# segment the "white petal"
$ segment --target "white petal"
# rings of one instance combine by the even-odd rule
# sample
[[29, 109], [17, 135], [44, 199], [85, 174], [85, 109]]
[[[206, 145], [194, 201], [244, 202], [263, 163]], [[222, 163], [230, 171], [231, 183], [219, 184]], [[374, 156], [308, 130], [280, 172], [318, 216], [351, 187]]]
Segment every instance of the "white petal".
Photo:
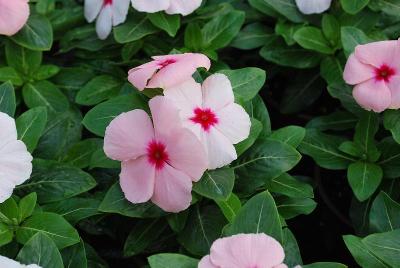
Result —
[[[15, 187], [15, 186], [11, 181], [5, 180], [0, 180], [0, 203], [2, 203], [8, 199], [12, 196], [13, 190]], [[0, 263], [1, 264], [1, 261]]]
[[114, 0], [112, 6], [113, 12], [112, 17], [113, 15], [113, 26], [116, 26], [124, 22], [125, 22], [128, 12], [129, 8], [130, 0]]
[[225, 166], [229, 164], [237, 158], [236, 150], [228, 138], [221, 133], [215, 128], [210, 128], [209, 132], [203, 132], [202, 140], [206, 150], [209, 162], [208, 167], [210, 169], [214, 169], [219, 168]]
[[202, 0], [171, 0], [171, 3], [169, 7], [166, 11], [166, 13], [171, 14], [180, 14], [184, 16], [188, 15], [195, 11], [195, 10], [201, 6]]
[[202, 86], [203, 94], [203, 108], [210, 108], [214, 111], [218, 111], [228, 105], [234, 103], [234, 96], [231, 84], [227, 76], [222, 74], [215, 74], [210, 76], [204, 81]]
[[245, 111], [243, 107], [235, 103], [234, 103], [227, 106], [221, 110], [217, 112], [217, 116], [219, 121], [215, 127], [224, 135], [229, 139], [231, 143], [236, 144], [244, 140], [249, 136], [251, 124], [250, 118], [246, 111]]
[[0, 256], [0, 267], [5, 268], [42, 268], [35, 264], [27, 265], [23, 265], [18, 262], [3, 256]]
[[296, 3], [300, 11], [304, 14], [317, 14], [322, 13], [327, 10], [329, 9], [332, 0], [296, 0]]
[[103, 5], [103, 0], [85, 0], [84, 7], [84, 14], [86, 19], [89, 23], [93, 22], [98, 15]]
[[169, 7], [170, 3], [170, 0], [132, 0], [132, 6], [137, 10], [141, 12], [154, 13], [160, 11], [165, 10]]
[[96, 31], [98, 35], [99, 38], [103, 40], [106, 39], [111, 32], [112, 28], [112, 8], [110, 5], [106, 5], [100, 12], [98, 19], [97, 17], [96, 26]]
[[15, 122], [15, 120], [7, 114], [0, 112], [0, 147], [5, 144], [9, 142], [17, 139], [17, 132]]

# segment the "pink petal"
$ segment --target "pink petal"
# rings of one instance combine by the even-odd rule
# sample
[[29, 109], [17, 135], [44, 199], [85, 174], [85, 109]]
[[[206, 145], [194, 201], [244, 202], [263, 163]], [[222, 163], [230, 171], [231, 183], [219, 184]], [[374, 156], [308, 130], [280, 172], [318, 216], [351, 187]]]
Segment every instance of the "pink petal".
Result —
[[164, 210], [168, 212], [173, 212], [177, 213], [186, 209], [190, 206], [191, 198], [192, 181], [190, 177], [184, 173], [166, 164], [162, 169], [156, 171], [155, 185], [154, 194], [151, 201]]
[[194, 134], [188, 130], [183, 128], [176, 131], [168, 138], [167, 146], [167, 150], [169, 155], [169, 164], [176, 169], [181, 171], [190, 176], [193, 181], [198, 181], [202, 176], [204, 172], [207, 168], [207, 158], [203, 146]]
[[170, 0], [132, 0], [132, 7], [141, 12], [152, 13], [160, 11], [167, 9], [170, 3]]
[[209, 132], [203, 132], [202, 142], [205, 147], [208, 159], [208, 169], [214, 169], [219, 168], [230, 164], [233, 160], [237, 159], [236, 151], [230, 140], [215, 128], [210, 128]]
[[355, 55], [359, 61], [365, 64], [369, 64], [377, 68], [381, 67], [384, 64], [397, 67], [398, 71], [400, 66], [399, 59], [400, 54], [399, 47], [399, 42], [396, 40], [389, 41], [385, 41], [373, 42], [368, 44], [362, 45], [358, 45], [355, 49]]
[[11, 141], [16, 140], [17, 140], [17, 132], [16, 127], [15, 120], [7, 114], [2, 112], [0, 112], [0, 130], [1, 128], [0, 135], [0, 148], [5, 144]]
[[141, 91], [144, 90], [147, 86], [148, 81], [156, 72], [159, 68], [159, 66], [154, 62], [150, 62], [129, 70], [128, 77], [129, 82], [133, 84], [137, 89]]
[[390, 90], [391, 94], [391, 103], [389, 108], [392, 109], [399, 109], [400, 107], [400, 76], [398, 75], [397, 75], [390, 78], [390, 82], [387, 85]]
[[222, 74], [215, 74], [210, 76], [204, 81], [202, 86], [203, 92], [203, 108], [210, 108], [214, 111], [218, 111], [228, 105], [234, 103], [234, 96], [231, 84], [227, 76]]
[[391, 94], [389, 89], [384, 81], [378, 81], [371, 79], [358, 85], [354, 87], [353, 92], [353, 96], [357, 102], [362, 107], [367, 110], [372, 110], [376, 112], [381, 112], [388, 108], [391, 104]]
[[200, 261], [198, 265], [198, 268], [221, 268], [219, 267], [218, 267], [213, 264], [212, 263], [210, 259], [210, 255], [207, 255], [203, 257]]
[[229, 139], [231, 143], [236, 144], [244, 140], [249, 136], [251, 124], [250, 118], [246, 111], [245, 111], [243, 107], [235, 103], [233, 103], [218, 111], [217, 116], [219, 120], [218, 124], [215, 127], [224, 135]]
[[107, 5], [102, 8], [96, 21], [96, 31], [98, 36], [100, 40], [105, 40], [111, 32], [112, 28], [112, 10], [111, 5]]
[[28, 2], [27, 0], [0, 0], [0, 35], [6, 35], [11, 36], [17, 33], [26, 23], [28, 19], [30, 12]]
[[216, 240], [213, 244], [211, 248], [210, 258], [212, 263], [218, 266], [235, 268], [250, 267], [273, 267], [282, 263], [284, 259], [284, 252], [282, 246], [273, 238], [262, 233], [257, 234], [240, 234], [229, 237]]
[[104, 150], [107, 156], [112, 159], [122, 161], [130, 160], [147, 154], [147, 146], [150, 140], [154, 139], [154, 131], [152, 123], [147, 113], [142, 110], [134, 110], [129, 112], [121, 114], [111, 121], [109, 125], [106, 129], [104, 141]]
[[374, 77], [375, 75], [375, 69], [371, 66], [360, 62], [353, 53], [349, 57], [344, 70], [343, 77], [347, 84], [353, 85], [361, 83], [366, 81]]
[[113, 0], [112, 6], [113, 20], [113, 26], [116, 26], [124, 22], [125, 22], [128, 12], [129, 8], [130, 0]]
[[128, 161], [122, 162], [120, 178], [121, 189], [125, 194], [126, 199], [133, 203], [141, 203], [146, 202], [150, 200], [152, 196], [154, 191], [155, 175], [155, 167], [148, 162], [147, 156], [143, 156], [136, 159]]
[[86, 20], [90, 23], [94, 21], [100, 12], [100, 11], [102, 8], [103, 4], [103, 0], [85, 0], [84, 3], [84, 13]]
[[161, 62], [164, 60], [172, 58], [177, 61], [168, 65], [158, 71], [149, 82], [148, 85], [149, 88], [160, 88], [167, 89], [175, 86], [187, 80], [192, 78], [192, 75], [196, 72], [197, 68], [203, 67], [208, 70], [210, 67], [210, 60], [203, 54], [186, 53], [184, 54], [173, 55], [161, 56], [152, 57], [159, 62]]
[[171, 0], [171, 3], [169, 7], [166, 11], [166, 13], [171, 14], [180, 14], [184, 16], [188, 15], [195, 11], [195, 10], [201, 6], [202, 0], [189, 0], [191, 1], [183, 0]]

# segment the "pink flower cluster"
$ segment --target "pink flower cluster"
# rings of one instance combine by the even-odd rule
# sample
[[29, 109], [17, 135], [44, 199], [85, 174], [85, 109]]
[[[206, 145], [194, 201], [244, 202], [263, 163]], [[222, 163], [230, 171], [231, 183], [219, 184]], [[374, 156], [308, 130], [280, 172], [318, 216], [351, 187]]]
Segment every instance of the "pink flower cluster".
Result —
[[164, 96], [157, 96], [150, 100], [151, 119], [144, 110], [134, 110], [117, 116], [106, 129], [104, 144], [104, 151], [109, 158], [122, 161], [120, 179], [121, 187], [127, 199], [133, 203], [142, 203], [150, 200], [164, 210], [170, 212], [178, 212], [190, 207], [192, 183], [198, 181], [202, 176], [206, 169], [215, 169], [229, 164], [238, 157], [233, 145], [246, 139], [249, 135], [251, 125], [249, 116], [241, 106], [234, 103], [234, 95], [230, 81], [225, 75], [215, 74], [208, 77], [202, 85], [196, 82], [192, 77], [197, 68], [203, 67], [208, 70], [210, 66], [210, 62], [206, 55], [188, 53], [184, 54], [153, 57], [154, 61], [129, 70], [129, 81], [140, 90], [147, 88], [164, 88]]

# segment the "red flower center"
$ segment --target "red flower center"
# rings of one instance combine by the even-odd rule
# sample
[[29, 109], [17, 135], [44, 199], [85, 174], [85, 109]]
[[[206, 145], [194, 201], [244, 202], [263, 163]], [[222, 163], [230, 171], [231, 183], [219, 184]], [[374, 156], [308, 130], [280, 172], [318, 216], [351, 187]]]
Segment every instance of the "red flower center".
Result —
[[393, 68], [385, 64], [384, 64], [380, 67], [375, 69], [375, 77], [377, 81], [382, 81], [389, 82], [391, 77], [396, 74], [396, 70]]
[[176, 63], [176, 60], [174, 59], [167, 59], [162, 61], [161, 61], [158, 63], [160, 67], [160, 69], [165, 68], [167, 66], [171, 64]]
[[114, 0], [103, 0], [103, 4], [104, 6], [108, 5], [112, 5], [113, 1]]
[[191, 121], [195, 123], [201, 124], [202, 128], [206, 131], [208, 131], [210, 128], [211, 127], [218, 123], [218, 119], [216, 115], [211, 109], [207, 108], [203, 109], [199, 108], [195, 108], [193, 112], [194, 112], [194, 116], [190, 118]]
[[163, 143], [153, 140], [148, 144], [147, 149], [147, 154], [149, 163], [153, 165], [158, 169], [162, 169], [167, 161], [170, 159], [166, 150], [166, 146]]

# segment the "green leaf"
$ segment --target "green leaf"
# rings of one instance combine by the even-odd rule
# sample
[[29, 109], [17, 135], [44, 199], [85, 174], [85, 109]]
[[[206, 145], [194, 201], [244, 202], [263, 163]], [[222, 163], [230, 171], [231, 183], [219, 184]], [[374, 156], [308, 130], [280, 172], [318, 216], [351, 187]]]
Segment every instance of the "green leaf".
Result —
[[119, 96], [111, 99], [96, 106], [87, 113], [84, 118], [82, 122], [86, 128], [95, 134], [100, 136], [104, 136], [105, 129], [113, 119], [121, 113], [136, 109], [142, 109], [147, 110], [147, 104], [146, 100], [144, 96], [138, 92], [133, 93], [128, 95]]
[[88, 265], [88, 261], [87, 259], [85, 246], [83, 241], [81, 240], [79, 243], [72, 246], [66, 248], [61, 252], [64, 264], [64, 267], [83, 268], [90, 268]]
[[161, 219], [155, 219], [153, 220], [146, 220], [138, 222], [131, 231], [128, 236], [125, 242], [124, 247], [124, 257], [130, 257], [136, 255], [143, 252], [151, 243], [158, 239], [161, 234], [166, 228], [165, 222]]
[[[264, 138], [268, 137], [271, 133], [271, 124], [268, 110], [267, 109], [262, 98], [258, 94], [256, 97], [251, 100], [251, 101], [244, 104], [244, 107], [247, 112], [250, 116], [252, 124], [252, 127], [254, 127], [254, 119], [261, 122], [262, 126], [262, 129], [260, 134], [259, 135], [260, 138]], [[237, 151], [241, 151], [238, 148], [237, 149]]]
[[354, 98], [352, 94], [353, 88], [343, 82], [334, 82], [333, 84], [329, 84], [328, 87], [328, 91], [331, 96], [337, 99], [339, 99], [344, 108], [356, 115], [362, 114], [365, 110], [364, 110], [356, 103]]
[[373, 232], [383, 232], [392, 231], [400, 228], [400, 204], [391, 199], [390, 196], [383, 192], [380, 192], [378, 196], [375, 199], [371, 207], [370, 214], [369, 212], [370, 227]]
[[239, 198], [233, 193], [231, 193], [227, 200], [216, 200], [216, 202], [219, 207], [226, 218], [230, 223], [234, 220], [237, 214], [241, 207], [241, 202]]
[[99, 211], [103, 212], [112, 213], [116, 213], [124, 216], [138, 218], [154, 218], [162, 216], [165, 214], [162, 210], [152, 203], [151, 202], [140, 204], [134, 204], [125, 199], [124, 193], [122, 191], [118, 182], [109, 189], [99, 207]]
[[372, 163], [362, 162], [355, 162], [349, 166], [347, 174], [348, 180], [351, 187], [355, 195], [359, 201], [364, 201], [370, 197], [376, 190], [380, 184], [383, 176], [383, 173], [381, 167], [377, 165]]
[[392, 267], [400, 267], [400, 229], [389, 232], [369, 235], [369, 236], [363, 239], [363, 242], [371, 252], [387, 264]]
[[148, 16], [149, 19], [153, 25], [163, 30], [168, 33], [169, 36], [174, 37], [175, 37], [176, 34], [180, 27], [180, 16], [178, 15], [168, 15], [164, 12], [158, 12], [154, 13], [149, 13]]
[[89, 168], [91, 169], [96, 168], [119, 168], [121, 167], [121, 163], [117, 161], [109, 159], [105, 154], [103, 148], [102, 148], [93, 152], [93, 153], [90, 160], [90, 164]]
[[354, 139], [355, 143], [359, 145], [363, 150], [366, 155], [370, 161], [374, 162], [379, 158], [380, 154], [376, 146], [374, 138], [379, 128], [379, 118], [377, 114], [372, 112], [364, 112], [361, 117], [357, 125], [356, 126]]
[[259, 121], [253, 117], [251, 119], [250, 117], [251, 123], [250, 133], [248, 137], [248, 138], [239, 143], [234, 145], [236, 150], [237, 155], [239, 156], [241, 155], [252, 146], [260, 135], [263, 129], [263, 126], [260, 121]]
[[42, 136], [44, 130], [47, 122], [47, 111], [45, 107], [37, 107], [24, 112], [21, 116], [17, 118], [16, 123], [17, 130], [18, 134], [18, 139], [23, 141], [27, 147], [29, 152], [33, 152], [35, 149], [41, 136]]
[[268, 3], [271, 7], [291, 21], [297, 23], [303, 22], [304, 21], [304, 17], [303, 16], [298, 9], [297, 4], [296, 6], [295, 0], [264, 0], [264, 2]]
[[301, 266], [304, 268], [348, 268], [347, 265], [341, 264], [342, 263], [325, 262], [318, 262], [310, 264]]
[[370, 0], [370, 7], [373, 7], [375, 11], [376, 10], [381, 11], [387, 15], [396, 16], [398, 17], [400, 13], [400, 2], [397, 0]]
[[202, 33], [204, 44], [204, 48], [211, 50], [216, 50], [225, 47], [235, 38], [244, 22], [245, 18], [245, 13], [241, 11], [230, 11], [229, 13], [222, 15], [216, 16], [207, 23], [206, 23], [202, 29]]
[[18, 72], [23, 80], [25, 81], [29, 80], [24, 76], [30, 76], [34, 73], [39, 69], [42, 62], [42, 52], [30, 50], [16, 44], [14, 42], [8, 41], [6, 44], [5, 48], [7, 64]]
[[286, 219], [291, 219], [301, 214], [308, 215], [312, 212], [313, 212], [317, 205], [317, 203], [313, 200], [309, 198], [299, 198], [285, 197], [281, 197], [277, 199], [277, 207], [280, 215]]
[[109, 75], [101, 75], [94, 78], [87, 83], [78, 93], [75, 100], [77, 104], [84, 105], [94, 105], [117, 95], [122, 85], [121, 81]]
[[352, 114], [348, 112], [340, 111], [327, 115], [323, 116], [315, 117], [310, 121], [307, 123], [306, 128], [309, 129], [313, 128], [321, 131], [328, 130], [342, 130], [351, 129], [357, 124], [358, 120], [359, 119]]
[[296, 32], [293, 37], [298, 44], [304, 48], [307, 49], [313, 50], [321, 53], [328, 54], [333, 54], [334, 50], [330, 47], [330, 43], [329, 42], [325, 37], [320, 29], [312, 26], [305, 26], [296, 31]]
[[256, 195], [247, 201], [243, 207], [239, 211], [237, 215], [230, 226], [227, 230], [227, 233], [230, 235], [242, 233], [264, 233], [273, 237], [282, 243], [283, 236], [282, 231], [282, 225], [281, 221], [274, 199], [268, 191], [264, 191]]
[[245, 26], [238, 34], [231, 44], [231, 46], [244, 50], [248, 50], [257, 48], [263, 46], [273, 34], [273, 30], [260, 23], [256, 22], [257, 23], [252, 23]]
[[328, 84], [329, 85], [333, 85], [339, 83], [337, 82], [345, 83], [343, 79], [343, 68], [340, 62], [337, 58], [333, 57], [325, 57], [321, 62], [320, 68], [320, 72], [321, 76], [325, 79]]
[[25, 264], [36, 264], [43, 268], [62, 268], [64, 267], [62, 259], [59, 251], [56, 245], [51, 238], [44, 233], [38, 232], [29, 239], [18, 254], [17, 260]]
[[6, 82], [8, 81], [12, 84], [16, 86], [21, 86], [23, 83], [23, 81], [21, 77], [16, 71], [13, 67], [6, 66], [8, 67], [1, 67], [0, 70], [0, 82]]
[[45, 80], [26, 84], [23, 88], [23, 96], [25, 104], [30, 108], [34, 108], [40, 106], [46, 106], [50, 112], [62, 112], [66, 111], [69, 107], [69, 103], [66, 97], [55, 85], [50, 82]]
[[396, 142], [390, 137], [389, 137], [385, 139], [379, 144], [379, 149], [382, 153], [381, 160], [379, 163], [383, 170], [385, 179], [386, 178], [397, 178], [399, 177], [400, 167], [400, 145]]
[[280, 176], [271, 180], [267, 184], [267, 189], [272, 192], [282, 194], [290, 197], [299, 198], [314, 198], [313, 190], [312, 186], [293, 177], [286, 173], [285, 173]]
[[193, 189], [196, 193], [211, 199], [218, 200], [226, 200], [231, 193], [233, 188], [235, 179], [235, 175], [233, 169], [227, 168], [222, 168], [216, 170], [206, 171], [200, 181], [194, 184]]
[[325, 37], [329, 42], [332, 46], [336, 46], [338, 44], [340, 37], [340, 24], [338, 20], [333, 15], [329, 14], [324, 14], [322, 18], [322, 30]]
[[151, 268], [197, 268], [199, 260], [192, 258], [183, 255], [170, 253], [161, 253], [163, 254], [159, 254], [151, 256], [148, 259], [149, 264]]
[[350, 14], [354, 15], [355, 14], [359, 12], [365, 7], [367, 6], [370, 0], [340, 0], [343, 10]]
[[50, 50], [52, 46], [53, 40], [53, 32], [52, 27], [50, 21], [46, 17], [39, 15], [31, 15], [28, 20], [24, 27], [16, 34], [11, 37], [12, 40], [18, 44], [29, 49], [42, 51], [45, 50]]
[[128, 16], [127, 20], [122, 24], [114, 28], [114, 32], [113, 30], [115, 40], [119, 43], [127, 43], [139, 40], [146, 36], [154, 33], [158, 31], [158, 30], [149, 20], [147, 16], [140, 16], [137, 12], [136, 14]]
[[13, 197], [11, 197], [2, 203], [0, 203], [0, 222], [2, 222], [6, 223], [10, 225], [14, 225], [18, 223], [19, 215], [19, 209], [17, 204]]
[[0, 112], [2, 112], [8, 114], [9, 116], [13, 117], [16, 109], [16, 101], [14, 89], [11, 83], [7, 82], [6, 83], [0, 84]]
[[69, 246], [73, 245], [79, 242], [79, 235], [77, 231], [61, 216], [53, 213], [46, 213], [39, 213], [35, 214], [22, 223], [17, 229], [16, 234], [16, 238], [18, 242], [24, 244], [28, 242], [35, 234], [40, 233], [46, 235], [52, 239], [55, 243], [58, 249], [62, 249]]
[[255, 97], [264, 85], [266, 78], [266, 74], [264, 70], [258, 68], [250, 67], [245, 68], [233, 70], [222, 70], [217, 72], [226, 75], [229, 79], [232, 85], [232, 89], [233, 89], [236, 101], [249, 101]]
[[102, 150], [103, 144], [103, 139], [91, 138], [89, 139], [83, 140], [77, 143], [68, 150], [68, 152], [63, 159], [63, 162], [69, 163], [69, 164], [79, 168], [86, 168], [90, 165], [93, 154], [98, 150]]
[[41, 65], [37, 71], [37, 72], [34, 73], [33, 78], [36, 80], [43, 80], [48, 79], [56, 75], [60, 72], [60, 67], [59, 67], [55, 65]]
[[346, 26], [341, 28], [341, 38], [342, 44], [344, 51], [347, 56], [351, 54], [354, 50], [357, 45], [364, 44], [368, 43], [372, 41], [363, 31], [357, 28], [353, 27]]
[[17, 189], [25, 193], [36, 192], [40, 203], [48, 203], [63, 200], [80, 194], [88, 191], [96, 186], [96, 182], [91, 175], [78, 168], [66, 164], [62, 164], [54, 161], [35, 159], [33, 162], [33, 171], [30, 179], [22, 185], [18, 186]]
[[296, 44], [296, 42], [293, 37], [296, 31], [302, 27], [302, 25], [292, 23], [285, 20], [278, 20], [278, 21], [275, 26], [275, 32], [282, 37], [283, 37], [287, 45], [291, 46], [295, 44]]
[[184, 41], [185, 47], [190, 49], [194, 51], [199, 51], [204, 47], [204, 43], [203, 36], [201, 29], [197, 23], [192, 22], [187, 25], [185, 30]]
[[288, 126], [274, 131], [273, 132], [269, 138], [271, 139], [280, 141], [286, 144], [290, 145], [295, 148], [298, 147], [304, 138], [307, 131], [303, 128], [298, 126]]
[[19, 210], [19, 220], [18, 222], [20, 223], [25, 219], [29, 217], [33, 214], [34, 209], [36, 205], [37, 199], [37, 194], [34, 192], [27, 195], [20, 200], [18, 206]]
[[283, 240], [282, 245], [284, 249], [285, 255], [284, 263], [290, 267], [294, 267], [298, 265], [302, 264], [302, 260], [299, 247], [297, 243], [296, 239], [292, 232], [288, 228], [284, 228], [283, 231]]
[[0, 247], [1, 247], [10, 243], [13, 239], [13, 230], [8, 226], [7, 225], [0, 222]]
[[391, 133], [395, 141], [400, 144], [400, 111], [398, 110], [386, 110], [384, 114], [384, 125], [385, 129], [389, 130]]

